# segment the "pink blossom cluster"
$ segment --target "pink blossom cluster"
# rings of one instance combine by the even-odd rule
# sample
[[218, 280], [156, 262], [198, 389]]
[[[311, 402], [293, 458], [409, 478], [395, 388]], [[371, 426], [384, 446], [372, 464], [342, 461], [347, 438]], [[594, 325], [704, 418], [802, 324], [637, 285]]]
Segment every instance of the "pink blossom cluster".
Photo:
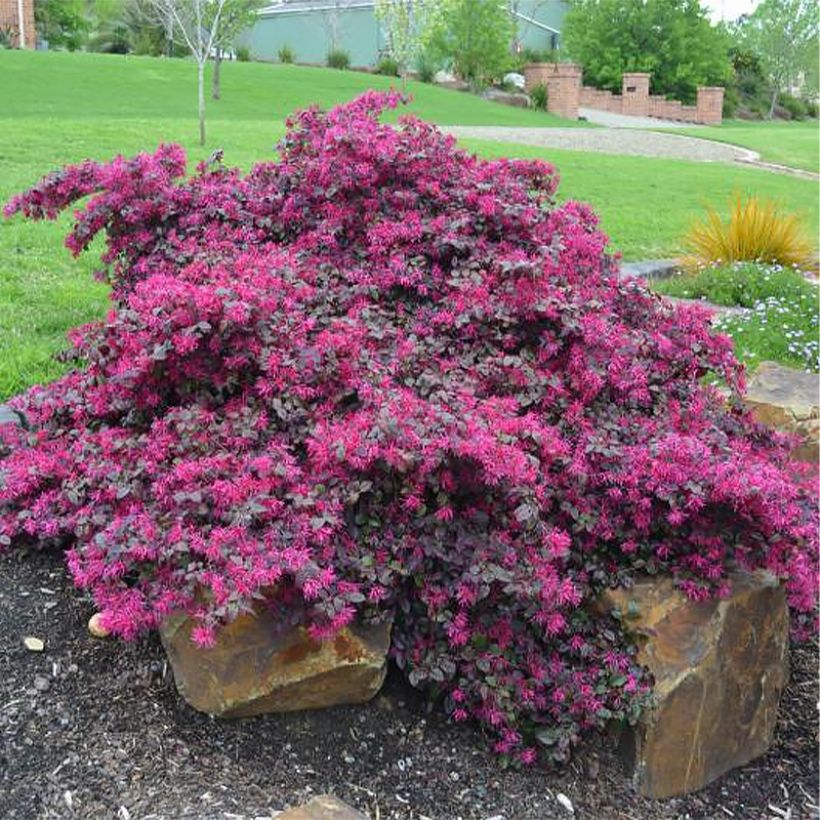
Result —
[[[665, 304], [637, 283], [621, 281], [593, 211], [579, 203], [554, 204], [558, 175], [545, 162], [479, 161], [425, 122], [405, 117], [396, 128], [379, 122], [381, 110], [398, 105], [399, 95], [370, 93], [327, 113], [312, 108], [293, 117], [278, 161], [259, 165], [246, 175], [211, 164], [185, 179], [182, 149], [64, 168], [12, 201], [5, 210], [48, 219], [88, 195], [66, 244], [77, 254], [102, 230], [106, 234], [105, 273], [112, 284], [112, 308], [105, 320], [72, 333], [77, 370], [14, 401], [33, 428], [0, 427], [0, 544], [63, 544], [76, 585], [90, 591], [110, 630], [132, 639], [181, 609], [196, 620], [195, 640], [208, 647], [221, 625], [261, 604], [279, 612], [283, 626], [302, 623], [320, 640], [354, 621], [394, 617], [392, 656], [411, 682], [439, 697], [456, 720], [479, 720], [499, 754], [524, 763], [565, 758], [578, 736], [615, 718], [634, 720], [647, 699], [648, 682], [621, 627], [590, 606], [603, 588], [646, 574], [670, 573], [691, 597], [726, 593], [729, 573], [738, 567], [767, 568], [786, 580], [798, 623], [813, 626], [816, 577], [816, 495], [788, 462], [788, 443], [754, 423], [737, 400], [742, 377], [727, 337], [713, 333], [703, 311]], [[727, 401], [704, 377], [720, 378], [731, 394]]]

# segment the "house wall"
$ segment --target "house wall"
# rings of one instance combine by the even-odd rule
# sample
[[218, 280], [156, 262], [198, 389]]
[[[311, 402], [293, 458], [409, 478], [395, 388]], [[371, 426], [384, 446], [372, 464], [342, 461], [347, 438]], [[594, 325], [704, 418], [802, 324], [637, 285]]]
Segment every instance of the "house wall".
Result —
[[[261, 17], [244, 38], [254, 57], [265, 60], [278, 60], [279, 49], [286, 45], [291, 49], [297, 62], [324, 64], [328, 53], [331, 49], [331, 27], [325, 12], [280, 12], [274, 15]], [[342, 10], [339, 14], [338, 36], [341, 48], [350, 54], [351, 64], [355, 66], [372, 66], [377, 61], [379, 52], [384, 46], [384, 39], [381, 33], [372, 8]]]
[[[19, 5], [17, 0], [0, 0], [0, 28], [10, 33], [14, 47], [20, 47]], [[36, 35], [34, 15], [34, 0], [23, 0], [22, 4], [23, 10], [23, 25], [24, 41], [22, 45], [26, 48], [35, 49]]]
[[[297, 62], [324, 64], [331, 43], [330, 28], [327, 13], [322, 11], [280, 10], [273, 13], [262, 13], [255, 24], [242, 38], [243, 43], [249, 47], [254, 57], [265, 60], [277, 61], [279, 49], [286, 44], [293, 52]], [[373, 6], [361, 8], [347, 8], [339, 11], [339, 35], [340, 47], [350, 53], [352, 66], [369, 67], [374, 66], [387, 43], [375, 15]], [[566, 8], [564, 0], [519, 0], [516, 7], [520, 14], [553, 28], [560, 30]], [[517, 18], [518, 27], [517, 42], [521, 48], [547, 49], [553, 46], [553, 35], [531, 22]], [[316, 5], [327, 5], [323, 0], [318, 0]]]

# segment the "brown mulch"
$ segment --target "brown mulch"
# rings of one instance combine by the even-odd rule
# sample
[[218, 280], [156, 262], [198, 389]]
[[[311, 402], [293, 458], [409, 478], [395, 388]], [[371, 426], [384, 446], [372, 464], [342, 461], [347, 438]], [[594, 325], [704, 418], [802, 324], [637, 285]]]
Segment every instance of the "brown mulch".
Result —
[[[287, 806], [301, 803], [320, 793], [333, 793], [375, 818], [450, 820], [543, 820], [571, 817], [557, 795], [569, 797], [576, 817], [598, 820], [668, 818], [818, 818], [817, 654], [814, 646], [792, 649], [792, 681], [783, 699], [776, 743], [766, 756], [725, 776], [700, 793], [667, 801], [651, 801], [636, 795], [606, 737], [590, 742], [563, 772], [504, 770], [485, 750], [474, 728], [448, 723], [392, 672], [381, 694], [367, 706], [221, 722], [191, 710], [178, 695], [156, 638], [132, 644], [91, 639], [85, 627], [93, 608], [71, 585], [58, 554], [14, 554], [0, 558], [0, 819], [5, 820], [52, 818], [115, 818], [121, 820], [270, 818]], [[45, 640], [44, 652], [29, 652], [22, 643], [27, 635]]]

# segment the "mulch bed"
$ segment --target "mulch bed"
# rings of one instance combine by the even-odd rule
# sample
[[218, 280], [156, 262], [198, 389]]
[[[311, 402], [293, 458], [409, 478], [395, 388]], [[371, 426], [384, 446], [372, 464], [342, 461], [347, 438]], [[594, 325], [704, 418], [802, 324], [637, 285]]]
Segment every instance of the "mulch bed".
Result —
[[[51, 818], [116, 818], [120, 820], [203, 818], [268, 818], [319, 793], [332, 792], [373, 817], [443, 820], [543, 820], [571, 816], [557, 797], [561, 793], [572, 802], [576, 818], [818, 818], [817, 656], [814, 646], [792, 650], [792, 681], [784, 696], [776, 743], [767, 756], [722, 778], [698, 794], [665, 801], [649, 801], [634, 793], [607, 737], [590, 742], [562, 772], [504, 770], [485, 750], [474, 728], [448, 723], [392, 672], [381, 694], [368, 706], [222, 722], [193, 711], [178, 697], [159, 642], [154, 638], [132, 644], [91, 639], [85, 627], [93, 608], [72, 586], [57, 554], [11, 554], [0, 559], [0, 816], [3, 820]], [[22, 643], [27, 635], [45, 640], [44, 652], [29, 652]]]

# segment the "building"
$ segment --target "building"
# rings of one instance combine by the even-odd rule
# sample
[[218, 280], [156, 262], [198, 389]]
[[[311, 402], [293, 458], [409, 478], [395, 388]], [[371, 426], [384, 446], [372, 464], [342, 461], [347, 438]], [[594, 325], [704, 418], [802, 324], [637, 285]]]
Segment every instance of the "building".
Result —
[[[386, 50], [386, 39], [375, 16], [373, 0], [280, 0], [260, 10], [258, 20], [243, 39], [256, 59], [277, 60], [279, 49], [286, 46], [292, 51], [297, 62], [323, 64], [334, 43], [349, 54], [353, 67], [372, 67]], [[518, 47], [538, 50], [555, 49], [559, 45], [561, 28], [566, 8], [565, 0], [513, 0], [510, 9], [518, 24]]]
[[27, 48], [34, 49], [36, 44], [36, 36], [34, 12], [34, 0], [0, 0], [0, 36], [12, 48]]

